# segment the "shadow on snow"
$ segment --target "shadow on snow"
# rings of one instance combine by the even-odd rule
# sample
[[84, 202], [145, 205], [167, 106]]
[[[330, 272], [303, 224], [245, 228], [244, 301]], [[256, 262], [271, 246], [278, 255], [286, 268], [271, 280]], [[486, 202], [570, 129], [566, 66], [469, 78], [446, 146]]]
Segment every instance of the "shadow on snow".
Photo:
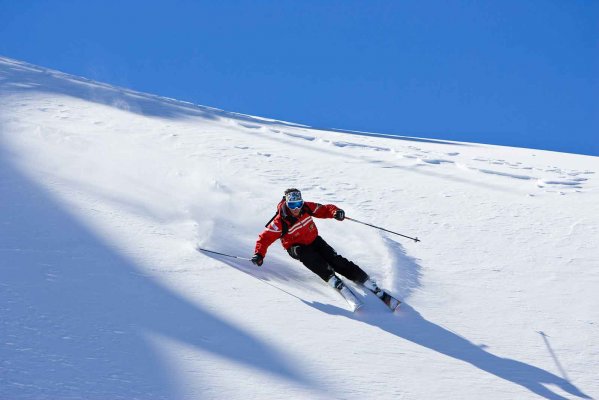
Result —
[[[479, 369], [505, 380], [521, 386], [542, 397], [553, 400], [566, 400], [566, 398], [548, 388], [547, 385], [555, 385], [571, 395], [589, 399], [589, 397], [566, 379], [532, 365], [519, 361], [494, 355], [465, 338], [426, 319], [415, 309], [406, 303], [402, 303], [400, 311], [396, 314], [361, 311], [354, 313], [348, 310], [334, 305], [308, 301], [277, 286], [276, 279], [271, 283], [270, 272], [255, 269], [235, 260], [204, 253], [289, 295], [299, 299], [305, 304], [328, 314], [344, 316], [379, 328], [397, 337], [414, 343], [452, 358], [466, 362]], [[402, 245], [384, 236], [385, 244], [393, 254], [393, 262], [398, 268], [398, 280], [393, 289], [405, 298], [420, 286], [421, 268], [415, 259], [407, 255]], [[297, 268], [304, 268], [300, 263], [292, 261]], [[315, 274], [313, 279], [319, 279]]]
[[298, 385], [317, 389], [318, 385], [292, 367], [281, 352], [263, 341], [196, 304], [190, 302], [141, 273], [141, 269], [106, 243], [73, 217], [43, 189], [31, 181], [15, 168], [9, 160], [10, 155], [0, 149], [0, 337], [0, 398], [148, 398], [177, 398], [183, 396], [153, 338], [166, 338], [262, 372], [277, 376]]
[[[329, 314], [342, 315], [379, 328], [391, 334], [452, 358], [466, 362], [488, 373], [521, 386], [542, 397], [553, 400], [566, 400], [566, 398], [551, 390], [545, 385], [554, 385], [572, 395], [584, 398], [590, 398], [566, 379], [532, 365], [519, 361], [494, 355], [465, 338], [426, 319], [416, 309], [403, 302], [397, 315], [362, 312], [355, 313], [326, 304], [314, 303], [309, 305]], [[384, 238], [387, 247], [395, 255], [393, 260], [398, 272], [398, 281], [393, 288], [406, 299], [416, 289], [420, 286], [421, 268], [416, 259], [408, 256], [402, 245], [388, 238]]]

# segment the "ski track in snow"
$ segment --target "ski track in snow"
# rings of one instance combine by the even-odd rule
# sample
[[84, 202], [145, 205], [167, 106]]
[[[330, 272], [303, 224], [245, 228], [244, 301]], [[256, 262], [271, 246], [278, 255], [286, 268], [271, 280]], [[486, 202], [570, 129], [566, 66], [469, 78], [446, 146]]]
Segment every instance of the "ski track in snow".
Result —
[[[598, 398], [599, 390], [594, 370], [599, 360], [596, 244], [599, 239], [597, 158], [531, 150], [364, 133], [321, 130], [287, 122], [238, 114], [118, 88], [0, 57], [0, 316], [0, 398], [278, 399], [283, 396], [292, 399], [413, 399]], [[379, 300], [348, 281], [365, 303], [364, 310], [352, 315], [338, 294], [287, 255], [277, 242], [271, 247], [262, 269], [241, 260], [196, 251], [198, 246], [250, 258], [256, 237], [272, 214], [284, 188], [298, 186], [309, 200], [340, 205], [352, 217], [421, 238], [419, 244], [348, 221], [317, 220], [320, 233], [338, 252], [355, 261], [406, 304], [393, 316]]]
[[[560, 194], [565, 194], [564, 190], [571, 189], [584, 189], [584, 183], [589, 179], [578, 175], [588, 175], [595, 174], [595, 171], [583, 170], [585, 171], [562, 169], [554, 166], [540, 167], [527, 166], [520, 162], [509, 162], [505, 160], [488, 159], [477, 156], [472, 158], [472, 163], [466, 163], [448, 158], [459, 156], [460, 152], [452, 152], [444, 153], [427, 151], [415, 146], [393, 147], [383, 147], [348, 141], [334, 141], [323, 139], [318, 140], [317, 136], [311, 136], [292, 133], [271, 129], [270, 131], [277, 134], [281, 133], [286, 136], [314, 142], [315, 141], [325, 144], [330, 144], [342, 148], [356, 148], [377, 151], [392, 152], [398, 159], [414, 160], [413, 166], [436, 165], [449, 164], [464, 169], [486, 174], [521, 180], [529, 180], [538, 188], [548, 192], [555, 192], [560, 189]], [[527, 172], [532, 170], [537, 171], [536, 175], [519, 173], [520, 170]], [[505, 168], [502, 170], [489, 168], [488, 166], [499, 168]]]

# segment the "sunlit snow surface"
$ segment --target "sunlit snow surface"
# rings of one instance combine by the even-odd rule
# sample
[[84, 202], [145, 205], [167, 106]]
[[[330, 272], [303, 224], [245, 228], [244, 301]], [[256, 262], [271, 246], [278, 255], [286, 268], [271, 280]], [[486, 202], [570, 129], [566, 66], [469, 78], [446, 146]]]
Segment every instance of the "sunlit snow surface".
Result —
[[[319, 130], [295, 124], [237, 114], [117, 88], [0, 57], [0, 399], [528, 399], [599, 398], [599, 158], [526, 149], [362, 133]], [[300, 187], [306, 200], [337, 204], [351, 217], [422, 239], [417, 243], [349, 221], [317, 220], [321, 235], [342, 254], [356, 262], [406, 303], [393, 315], [374, 296], [352, 286], [367, 305], [353, 315], [342, 298], [316, 276], [288, 256], [277, 242], [271, 247], [262, 269], [242, 260], [200, 253], [197, 246], [251, 258], [255, 239], [273, 213], [282, 193], [288, 187]]]

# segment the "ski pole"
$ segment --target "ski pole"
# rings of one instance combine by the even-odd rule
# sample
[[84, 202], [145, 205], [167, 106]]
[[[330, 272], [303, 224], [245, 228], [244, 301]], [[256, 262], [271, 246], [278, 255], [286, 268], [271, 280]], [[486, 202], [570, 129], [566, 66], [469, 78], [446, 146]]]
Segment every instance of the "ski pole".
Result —
[[[271, 283], [244, 270], [232, 264], [226, 264], [231, 266], [237, 270], [258, 280], [276, 289], [296, 298], [306, 303], [306, 301], [295, 295], [278, 286]], [[251, 259], [227, 254], [206, 249], [197, 246], [197, 250], [220, 255], [237, 259], [251, 261]]]
[[252, 260], [249, 258], [241, 257], [218, 252], [206, 249], [199, 247], [197, 247], [198, 250], [206, 252], [220, 255], [232, 258], [250, 261]]
[[372, 227], [378, 229], [397, 235], [413, 240], [417, 242], [421, 241], [417, 238], [408, 236], [392, 231], [388, 230], [384, 228], [367, 223], [348, 217], [345, 217], [345, 219], [355, 222]]

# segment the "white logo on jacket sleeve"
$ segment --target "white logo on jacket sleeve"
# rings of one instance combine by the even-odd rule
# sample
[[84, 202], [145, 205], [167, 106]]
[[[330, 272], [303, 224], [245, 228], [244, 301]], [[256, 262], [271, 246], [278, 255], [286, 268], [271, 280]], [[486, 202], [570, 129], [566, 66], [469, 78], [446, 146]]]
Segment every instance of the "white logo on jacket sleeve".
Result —
[[268, 231], [274, 232], [278, 232], [280, 231], [279, 229], [274, 222], [270, 224], [267, 228]]

